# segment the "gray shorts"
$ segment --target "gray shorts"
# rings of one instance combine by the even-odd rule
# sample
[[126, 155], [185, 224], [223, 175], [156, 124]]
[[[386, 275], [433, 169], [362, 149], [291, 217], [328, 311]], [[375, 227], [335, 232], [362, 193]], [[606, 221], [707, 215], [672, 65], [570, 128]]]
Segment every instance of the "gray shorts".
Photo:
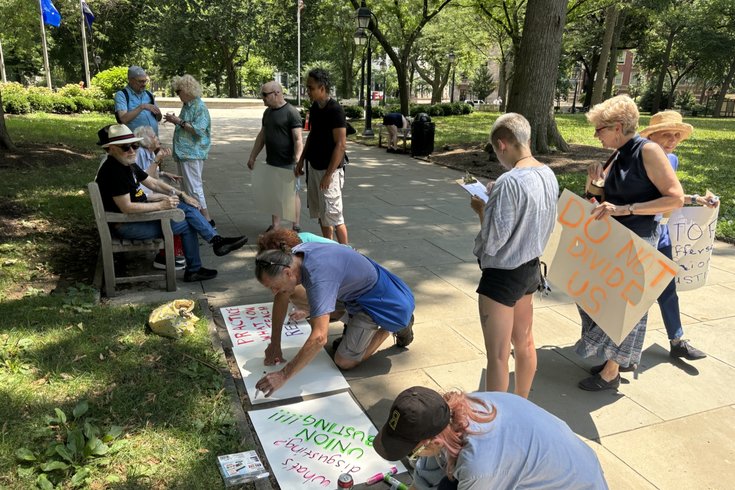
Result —
[[343, 338], [336, 351], [341, 357], [351, 361], [360, 362], [363, 358], [366, 351], [372, 339], [380, 327], [374, 322], [370, 316], [361, 311], [354, 315], [350, 315]]
[[344, 168], [339, 168], [333, 173], [330, 185], [328, 189], [323, 192], [320, 188], [320, 183], [327, 170], [316, 170], [309, 166], [309, 179], [307, 187], [307, 200], [311, 218], [318, 218], [323, 226], [337, 226], [345, 223], [343, 214], [342, 195], [342, 188], [344, 184]]

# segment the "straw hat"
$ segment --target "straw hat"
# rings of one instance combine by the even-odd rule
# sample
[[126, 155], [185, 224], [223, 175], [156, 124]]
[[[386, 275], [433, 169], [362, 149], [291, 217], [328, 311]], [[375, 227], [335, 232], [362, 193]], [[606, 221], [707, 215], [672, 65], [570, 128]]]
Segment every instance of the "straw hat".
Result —
[[648, 127], [640, 131], [640, 135], [643, 137], [647, 137], [651, 134], [662, 131], [673, 131], [681, 133], [680, 141], [687, 139], [691, 134], [693, 130], [693, 126], [683, 122], [681, 114], [675, 111], [669, 110], [659, 112], [651, 117]]
[[110, 125], [104, 127], [98, 131], [98, 135], [99, 141], [96, 143], [103, 148], [107, 148], [111, 145], [120, 145], [128, 143], [132, 143], [141, 141], [144, 138], [136, 137], [130, 129], [125, 124], [116, 124]]

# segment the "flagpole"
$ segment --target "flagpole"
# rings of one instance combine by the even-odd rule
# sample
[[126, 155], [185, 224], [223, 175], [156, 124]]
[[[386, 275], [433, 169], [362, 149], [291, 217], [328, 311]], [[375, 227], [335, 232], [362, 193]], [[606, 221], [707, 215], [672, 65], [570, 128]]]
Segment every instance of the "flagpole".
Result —
[[301, 8], [302, 0], [296, 0], [297, 8], [297, 82], [297, 104], [300, 110], [301, 106]]
[[82, 39], [83, 55], [85, 74], [85, 87], [88, 88], [90, 87], [90, 74], [88, 54], [87, 46], [86, 33], [86, 27], [85, 25], [86, 21], [83, 8], [83, 0], [80, 0], [81, 25]]
[[44, 59], [44, 69], [45, 69], [47, 85], [49, 89], [52, 89], [51, 77], [48, 56], [46, 36], [43, 15], [43, 9], [42, 5], [41, 0], [39, 0], [40, 21], [41, 27], [42, 40], [42, 44]]
[[3, 52], [2, 47], [2, 43], [0, 40], [0, 69], [2, 82], [5, 83], [7, 82]]

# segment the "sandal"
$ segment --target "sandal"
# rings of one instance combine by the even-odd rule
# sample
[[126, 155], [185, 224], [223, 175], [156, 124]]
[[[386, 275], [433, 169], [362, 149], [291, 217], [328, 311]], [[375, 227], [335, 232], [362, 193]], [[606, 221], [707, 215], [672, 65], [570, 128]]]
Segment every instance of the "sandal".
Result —
[[603, 379], [599, 374], [581, 380], [578, 384], [579, 388], [586, 391], [601, 391], [609, 389], [617, 390], [621, 382], [621, 379], [619, 374], [612, 380], [608, 382]]

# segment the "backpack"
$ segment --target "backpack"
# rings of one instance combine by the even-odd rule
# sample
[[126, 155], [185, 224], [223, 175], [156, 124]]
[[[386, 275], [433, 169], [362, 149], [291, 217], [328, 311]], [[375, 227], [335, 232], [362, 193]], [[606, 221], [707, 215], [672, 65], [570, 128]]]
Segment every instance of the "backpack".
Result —
[[[121, 92], [124, 94], [126, 105], [126, 107], [129, 107], [129, 96], [128, 91], [126, 86]], [[151, 104], [155, 105], [155, 98], [153, 94], [149, 91], [146, 88], [145, 93], [149, 96], [151, 100]], [[120, 119], [117, 111], [115, 111], [115, 117], [118, 124], [122, 124], [122, 121]]]

